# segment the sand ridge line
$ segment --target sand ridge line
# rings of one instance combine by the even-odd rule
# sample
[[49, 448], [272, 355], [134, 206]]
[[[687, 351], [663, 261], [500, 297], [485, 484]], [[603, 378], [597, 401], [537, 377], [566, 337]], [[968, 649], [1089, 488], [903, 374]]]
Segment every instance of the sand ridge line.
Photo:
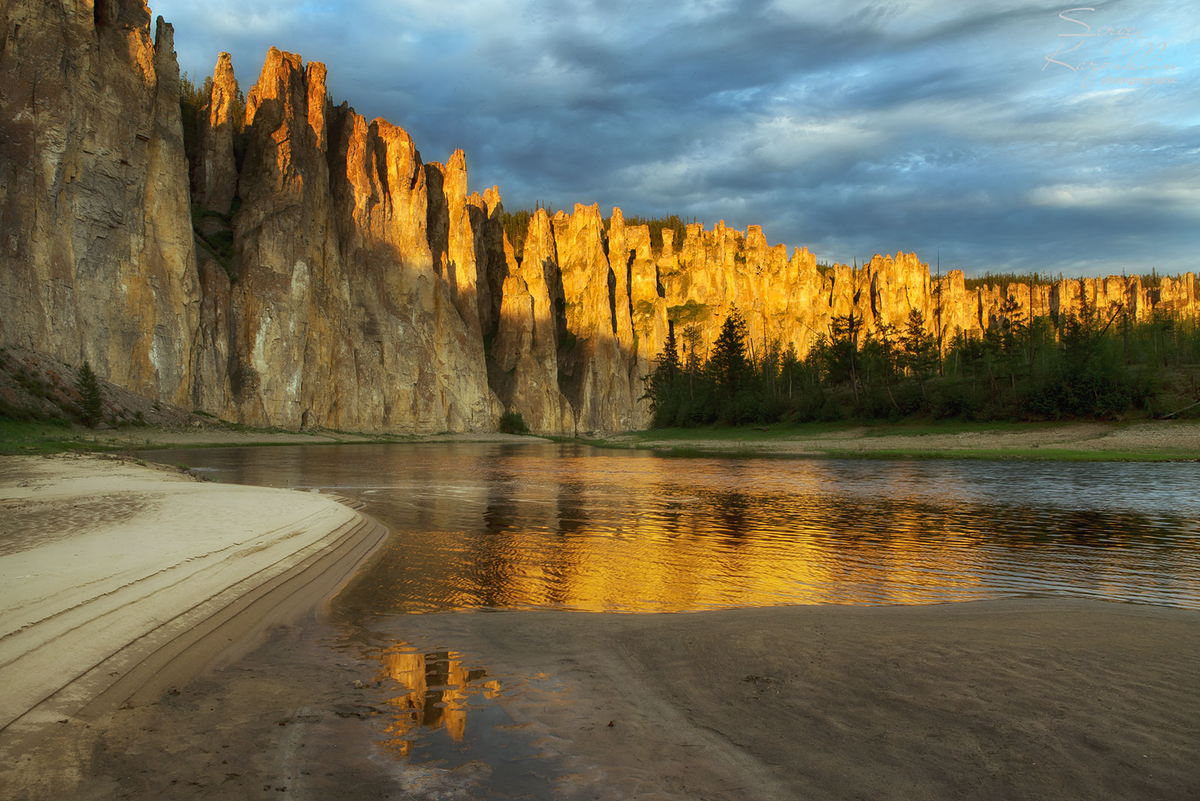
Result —
[[[244, 543], [236, 543], [204, 553], [186, 557], [181, 562], [163, 567], [151, 573], [134, 578], [126, 583], [107, 589], [93, 596], [86, 597], [70, 606], [63, 607], [35, 620], [31, 620], [16, 629], [0, 634], [0, 649], [6, 646], [5, 640], [18, 635], [33, 627], [51, 622], [96, 602], [118, 595], [182, 570], [184, 566], [210, 561], [222, 555], [227, 559], [252, 555], [268, 549], [285, 539], [304, 535], [303, 529], [295, 529], [283, 538], [274, 542], [256, 542], [238, 551]], [[171, 584], [147, 589], [145, 595], [161, 590], [179, 586], [194, 574], [185, 574]], [[74, 588], [79, 591], [90, 586], [104, 583], [104, 578], [98, 578], [94, 581]], [[308, 518], [310, 525], [315, 523], [315, 513]], [[53, 598], [37, 599], [37, 602], [51, 602]], [[23, 604], [22, 609], [30, 609], [33, 603]], [[13, 611], [9, 609], [0, 609], [0, 614]], [[267, 532], [261, 537], [268, 537], [275, 532]], [[0, 668], [6, 664], [0, 660]]]
[[[57, 532], [53, 542], [0, 556], [0, 615], [0, 683], [7, 688], [0, 702], [0, 731], [74, 715], [120, 682], [125, 700], [140, 689], [123, 676], [210, 619], [202, 647], [189, 653], [194, 671], [162, 659], [146, 680], [166, 670], [178, 680], [207, 668], [242, 636], [256, 633], [263, 620], [283, 621], [287, 614], [307, 614], [347, 577], [346, 559], [355, 566], [380, 543], [387, 529], [357, 511], [319, 494], [185, 481], [177, 474], [96, 457], [53, 459], [6, 457], [0, 496], [17, 494], [36, 504], [43, 494], [29, 484], [60, 498], [75, 493], [116, 497], [133, 489], [153, 496], [152, 508], [99, 530]], [[13, 580], [18, 573], [34, 580]]]
[[[213, 597], [208, 605], [198, 605], [144, 636], [93, 669], [92, 673], [108, 685], [79, 710], [80, 717], [91, 718], [127, 704], [153, 703], [170, 685], [183, 684], [205, 669], [231, 663], [258, 644], [270, 626], [293, 621], [319, 608], [324, 612], [330, 599], [388, 534], [386, 527], [365, 516], [331, 535], [329, 545], [313, 549], [300, 561], [262, 581], [250, 579]], [[111, 684], [104, 679], [112, 667], [119, 667], [121, 676]], [[162, 642], [161, 646], [151, 649], [154, 642]]]
[[[207, 573], [227, 567], [225, 563], [269, 548], [274, 544], [267, 544], [249, 551], [229, 554], [220, 562], [180, 576], [173, 582], [155, 586], [154, 579], [163, 579], [178, 572], [182, 566], [176, 565], [113, 589], [0, 637], [0, 651], [10, 651], [17, 655], [0, 663], [0, 670], [18, 660], [34, 658], [36, 653], [44, 649], [55, 649], [69, 646], [70, 636], [84, 634], [88, 640], [97, 640], [96, 635], [106, 619], [116, 615], [128, 614], [131, 608], [140, 603], [151, 602], [157, 593], [179, 589], [191, 589], [185, 585]], [[295, 553], [289, 552], [244, 580], [248, 581], [260, 576], [270, 576], [275, 569], [287, 569], [301, 553], [325, 548], [339, 537], [340, 527], [321, 540]], [[21, 633], [37, 634], [41, 641], [26, 647], [22, 647]], [[203, 603], [220, 594], [219, 590], [197, 603]], [[72, 652], [88, 651], [84, 643]], [[132, 592], [139, 594], [127, 600], [121, 597]], [[47, 625], [53, 626], [48, 632], [42, 627]]]

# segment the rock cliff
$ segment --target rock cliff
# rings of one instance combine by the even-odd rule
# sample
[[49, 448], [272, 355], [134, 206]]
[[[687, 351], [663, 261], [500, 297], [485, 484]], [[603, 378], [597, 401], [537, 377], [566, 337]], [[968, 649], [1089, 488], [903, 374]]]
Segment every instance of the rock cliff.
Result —
[[109, 381], [147, 396], [186, 405], [191, 379], [189, 369], [200, 306], [200, 290], [192, 244], [187, 173], [180, 118], [180, 85], [171, 26], [158, 19], [152, 36], [150, 14], [142, 0], [66, 3], [9, 0], [0, 9], [4, 24], [0, 48], [0, 339], [2, 344], [33, 349], [74, 365], [86, 359]]
[[[237, 181], [238, 210], [232, 218], [233, 251], [228, 286], [215, 275], [205, 283], [204, 343], [226, 358], [228, 392], [218, 399], [222, 415], [257, 425], [318, 426], [346, 429], [429, 432], [492, 428], [499, 413], [487, 384], [475, 286], [474, 246], [469, 227], [463, 232], [465, 174], [446, 183], [441, 165], [424, 165], [408, 133], [384, 120], [367, 121], [347, 106], [333, 107], [327, 100], [324, 65], [272, 49], [247, 100], [243, 128], [246, 152]], [[430, 231], [429, 221], [448, 206], [458, 213], [451, 225]], [[439, 176], [432, 203], [426, 176]], [[221, 83], [213, 81], [214, 99]]]
[[877, 255], [864, 265], [820, 265], [812, 252], [769, 244], [761, 227], [688, 226], [681, 242], [668, 230], [654, 243], [647, 225], [628, 226], [619, 208], [605, 221], [596, 205], [533, 215], [519, 255], [505, 236], [500, 191], [469, 192], [466, 154], [455, 150], [444, 163], [424, 161], [407, 132], [383, 119], [371, 120], [328, 100], [325, 66], [272, 48], [244, 104], [228, 54], [218, 59], [187, 164], [172, 27], [158, 19], [153, 37], [144, 0], [98, 0], [67, 4], [9, 0], [0, 3], [0, 222], [0, 345], [36, 350], [70, 364], [88, 359], [104, 379], [143, 395], [250, 424], [406, 432], [494, 429], [502, 411], [519, 411], [534, 431], [577, 434], [644, 427], [650, 420], [643, 384], [673, 327], [686, 352], [704, 360], [726, 316], [736, 307], [747, 320], [752, 354], [777, 345], [804, 357], [837, 317], [855, 316], [866, 334], [903, 328], [913, 308], [940, 341], [979, 335], [1013, 309], [1026, 316], [1075, 314], [1085, 300], [1104, 312], [1120, 305], [1142, 320], [1163, 312], [1191, 317], [1200, 313], [1193, 274], [1147, 286], [1137, 276], [969, 288], [961, 271], [934, 276], [915, 254]]

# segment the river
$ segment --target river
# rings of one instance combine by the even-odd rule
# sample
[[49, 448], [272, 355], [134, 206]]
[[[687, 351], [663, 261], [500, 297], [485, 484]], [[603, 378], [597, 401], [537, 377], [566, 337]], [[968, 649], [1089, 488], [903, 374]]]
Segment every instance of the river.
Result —
[[154, 460], [186, 464], [217, 481], [333, 492], [366, 501], [366, 509], [395, 532], [381, 553], [338, 600], [339, 611], [348, 617], [483, 608], [552, 608], [618, 612], [658, 612], [799, 604], [922, 604], [1034, 595], [1069, 596], [1200, 609], [1200, 465], [1192, 463], [1103, 463], [706, 458], [687, 458], [569, 444], [513, 443], [318, 446], [158, 451]]
[[564, 775], [563, 760], [546, 758], [543, 744], [516, 725], [553, 706], [583, 707], [555, 673], [500, 659], [485, 638], [464, 636], [463, 615], [433, 614], [474, 610], [539, 609], [626, 613], [680, 612], [788, 605], [912, 605], [1039, 596], [1200, 609], [1200, 463], [1093, 463], [672, 457], [646, 452], [533, 442], [523, 443], [352, 445], [156, 451], [146, 458], [189, 467], [217, 481], [329, 492], [359, 499], [393, 534], [333, 603], [334, 654], [350, 649], [373, 668], [385, 700], [374, 728], [385, 748], [417, 770], [437, 770], [442, 789], [453, 788], [458, 771], [487, 764], [480, 797], [551, 796]]

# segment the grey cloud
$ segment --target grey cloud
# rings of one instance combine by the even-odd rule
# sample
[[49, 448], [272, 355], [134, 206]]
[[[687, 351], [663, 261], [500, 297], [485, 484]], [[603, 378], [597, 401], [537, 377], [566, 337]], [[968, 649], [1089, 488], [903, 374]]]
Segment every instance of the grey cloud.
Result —
[[[1042, 71], [1040, 62], [1062, 28], [1056, 3], [1026, 3], [999, 10], [962, 5], [942, 16], [897, 5], [868, 5], [828, 23], [785, 13], [766, 2], [728, 3], [701, 17], [679, 6], [664, 11], [635, 2], [534, 2], [486, 11], [485, 20], [420, 22], [429, 12], [401, 4], [325, 3], [316, 19], [314, 8], [258, 0], [252, 25], [224, 25], [220, 12], [171, 0], [154, 4], [174, 23], [182, 68], [206, 75], [219, 50], [230, 50], [243, 87], [252, 84], [270, 44], [328, 63], [330, 90], [368, 116], [382, 115], [409, 130], [426, 160], [442, 160], [457, 146], [466, 150], [473, 189], [497, 184], [510, 208], [540, 201], [567, 208], [577, 201], [642, 215], [673, 213], [740, 226], [762, 223], [770, 241], [810, 247], [821, 259], [846, 260], [913, 248], [931, 262], [940, 246], [943, 268], [1099, 273], [1189, 268], [1200, 239], [1192, 196], [1178, 188], [1155, 195], [1151, 187], [1197, 186], [1196, 154], [1200, 133], [1200, 83], [1176, 86], [1086, 97], [1069, 71]], [[1138, 19], [1170, 36], [1173, 18], [1187, 19], [1185, 4], [1093, 3], [1096, 24]]]

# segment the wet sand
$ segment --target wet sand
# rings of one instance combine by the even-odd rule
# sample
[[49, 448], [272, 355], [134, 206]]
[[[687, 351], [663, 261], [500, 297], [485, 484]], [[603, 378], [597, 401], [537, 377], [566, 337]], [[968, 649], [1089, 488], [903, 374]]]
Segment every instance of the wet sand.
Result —
[[[270, 641], [240, 661], [146, 704], [87, 722], [71, 721], [0, 777], [25, 797], [283, 797], [287, 799], [510, 799], [856, 799], [1182, 799], [1200, 794], [1200, 685], [1194, 680], [1200, 645], [1198, 613], [1079, 601], [1013, 600], [930, 607], [798, 607], [665, 615], [510, 612], [408, 616], [374, 633], [431, 649], [455, 649], [463, 665], [495, 682], [508, 725], [484, 734], [486, 704], [464, 706], [465, 734], [514, 741], [524, 756], [513, 769], [483, 750], [460, 760], [414, 765], [397, 756], [396, 736], [412, 736], [402, 692], [371, 648], [381, 640], [347, 639], [325, 625], [278, 628]], [[505, 768], [531, 780], [504, 778]]]
[[325, 495], [202, 483], [181, 471], [107, 457], [62, 455], [54, 457], [0, 457], [0, 755], [8, 759], [65, 721], [95, 719], [129, 703], [143, 702], [223, 661], [235, 659], [263, 638], [268, 625], [305, 614], [343, 584], [386, 532], [378, 523]]
[[1200, 616], [1193, 612], [1091, 602], [1029, 599], [921, 607], [800, 607], [639, 616], [528, 612], [420, 616], [405, 625], [408, 637], [455, 644], [495, 674], [555, 677], [559, 689], [513, 700], [514, 715], [538, 730], [569, 771], [559, 787], [570, 797], [629, 798], [1185, 798], [1200, 793], [1200, 688], [1195, 667], [1200, 656]]
[[[622, 615], [545, 611], [447, 613], [381, 618], [358, 625], [339, 619], [296, 613], [264, 633], [261, 626], [224, 630], [244, 654], [209, 671], [206, 659], [188, 660], [191, 673], [123, 684], [128, 702], [72, 712], [49, 710], [31, 737], [0, 733], [0, 796], [8, 798], [489, 798], [648, 799], [933, 798], [1184, 798], [1200, 796], [1200, 681], [1200, 612], [1057, 599], [1017, 599], [922, 607], [790, 607], [657, 615]], [[195, 483], [176, 473], [113, 462], [125, 503], [106, 503], [92, 491], [82, 511], [64, 499], [52, 504], [54, 481], [28, 467], [30, 461], [71, 471], [92, 459], [0, 460], [5, 538], [18, 556], [36, 545], [36, 538], [94, 518], [97, 531], [120, 529], [166, 509], [145, 474], [209, 494], [203, 508], [214, 511], [260, 489]], [[413, 765], [398, 755], [403, 741], [444, 736], [412, 725], [414, 698], [401, 683], [387, 647], [404, 640], [420, 654], [453, 652], [452, 687], [426, 687], [425, 712], [436, 709], [479, 747], [457, 760]], [[306, 609], [338, 586], [299, 579]], [[182, 528], [204, 519], [195, 512], [158, 520]], [[452, 701], [467, 680], [491, 689]], [[77, 671], [75, 650], [57, 661]], [[11, 684], [4, 684], [0, 700], [12, 705]], [[79, 643], [94, 646], [90, 623]], [[290, 502], [308, 495], [275, 491]], [[70, 544], [66, 535], [42, 547]], [[160, 646], [187, 637], [188, 627]]]
[[[441, 798], [695, 799], [888, 798], [901, 799], [1188, 798], [1200, 793], [1200, 685], [1194, 676], [1200, 653], [1200, 615], [1187, 611], [1090, 602], [1028, 599], [926, 607], [799, 607], [638, 616], [532, 611], [422, 615], [395, 619], [366, 639], [348, 640], [329, 627], [284, 628], [248, 657], [147, 704], [85, 723], [71, 720], [35, 753], [0, 776], [34, 792], [15, 797], [106, 797]], [[389, 739], [413, 734], [384, 660], [369, 657], [377, 637], [458, 650], [463, 664], [496, 683], [508, 724], [489, 733], [539, 756], [522, 758], [516, 770], [541, 778], [524, 786], [501, 776], [505, 765], [489, 758], [408, 766]], [[482, 734], [486, 703], [464, 707], [466, 736]]]

